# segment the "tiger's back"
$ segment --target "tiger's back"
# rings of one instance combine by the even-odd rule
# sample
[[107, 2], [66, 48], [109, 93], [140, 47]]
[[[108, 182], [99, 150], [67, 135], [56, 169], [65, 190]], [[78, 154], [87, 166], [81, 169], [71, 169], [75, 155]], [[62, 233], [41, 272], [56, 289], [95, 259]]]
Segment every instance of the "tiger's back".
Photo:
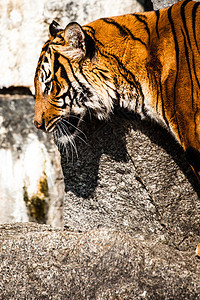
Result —
[[[166, 127], [171, 129], [176, 138], [186, 150], [190, 142], [186, 141], [191, 139], [191, 127], [196, 126], [195, 135], [199, 134], [198, 130], [199, 84], [200, 76], [199, 51], [200, 43], [198, 37], [200, 34], [200, 18], [199, 3], [184, 1], [177, 4], [170, 8], [164, 9], [159, 11], [128, 15], [107, 19], [103, 19], [96, 21], [85, 27], [86, 31], [95, 39], [102, 56], [108, 57], [113, 61], [112, 66], [113, 77], [116, 72], [120, 74], [120, 79], [123, 83], [118, 88], [120, 96], [120, 105], [127, 107], [145, 116], [146, 114]], [[132, 85], [136, 88], [136, 101], [130, 96]], [[123, 94], [120, 89], [124, 91], [123, 82], [127, 90], [128, 96]], [[187, 136], [185, 135], [186, 127], [189, 130]], [[141, 103], [137, 100], [139, 94]]]
[[35, 113], [35, 123], [38, 128], [54, 132], [58, 141], [66, 134], [69, 140], [73, 135], [80, 121], [88, 111], [100, 119], [106, 119], [112, 111], [114, 106], [119, 105], [139, 113], [143, 117], [147, 116], [155, 120], [172, 132], [176, 139], [182, 146], [186, 152], [187, 158], [197, 176], [200, 170], [199, 103], [200, 72], [199, 55], [200, 44], [199, 40], [200, 32], [200, 7], [198, 2], [188, 1], [182, 1], [168, 8], [157, 11], [100, 19], [82, 27], [76, 23], [71, 23], [63, 30], [55, 22], [50, 29], [51, 37], [47, 43], [41, 55], [35, 77], [36, 96]]

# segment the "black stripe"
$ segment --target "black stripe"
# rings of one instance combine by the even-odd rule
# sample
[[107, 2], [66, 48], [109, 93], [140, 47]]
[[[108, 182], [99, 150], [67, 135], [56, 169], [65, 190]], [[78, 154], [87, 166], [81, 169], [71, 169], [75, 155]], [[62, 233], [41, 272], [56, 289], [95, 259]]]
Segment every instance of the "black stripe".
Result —
[[[63, 95], [58, 98], [59, 100], [60, 98], [64, 100], [65, 102], [65, 98], [68, 97], [69, 97], [70, 101], [71, 99], [69, 92], [69, 88], [68, 91], [62, 94]], [[65, 105], [66, 107], [66, 102]]]
[[48, 40], [44, 45], [42, 48], [42, 52], [47, 52], [48, 48], [49, 48], [50, 40]]
[[89, 82], [87, 77], [85, 75], [83, 71], [83, 69], [80, 61], [79, 66], [79, 70], [81, 74], [87, 83], [90, 85], [90, 82]]
[[59, 61], [60, 54], [56, 52], [54, 55], [54, 74], [56, 74], [59, 69], [61, 65]]
[[[70, 67], [72, 74], [74, 78], [78, 83], [82, 89], [83, 90], [83, 94], [82, 92], [83, 96], [85, 93], [88, 98], [92, 97], [91, 96], [91, 93], [89, 89], [81, 82], [80, 81], [76, 75], [75, 74], [72, 66], [68, 58], [66, 58]], [[84, 97], [86, 96], [82, 97], [81, 98], [82, 104], [84, 104], [86, 98]]]
[[196, 37], [196, 25], [195, 27], [196, 23], [196, 16], [197, 10], [200, 4], [199, 2], [198, 2], [194, 4], [192, 12], [192, 21], [193, 33], [195, 41], [196, 46], [198, 50], [199, 50]]
[[59, 110], [62, 108], [58, 105], [54, 104], [51, 102], [49, 102], [51, 106], [52, 106], [58, 109]]
[[48, 129], [49, 130], [53, 127], [55, 126], [55, 122], [53, 122], [51, 126], [48, 128], [48, 125], [54, 120], [58, 119], [58, 118], [57, 114], [56, 116], [51, 118], [51, 119], [46, 125], [46, 126]]
[[71, 85], [71, 83], [66, 71], [65, 67], [61, 64], [60, 65], [60, 70], [61, 68], [60, 73], [61, 79], [62, 77], [65, 81], [66, 80], [67, 83], [70, 89]]
[[143, 18], [144, 16], [137, 14], [133, 14], [133, 16], [137, 18], [137, 20], [144, 24], [145, 25], [145, 29], [148, 35], [148, 42], [150, 42], [150, 31], [147, 23]]
[[[59, 94], [61, 90], [61, 88], [57, 79], [56, 75], [55, 75], [58, 70], [60, 69], [60, 74], [61, 78], [62, 78], [67, 82], [68, 86], [68, 91], [71, 87], [71, 83], [67, 74], [65, 67], [60, 62], [58, 59], [59, 59], [60, 55], [56, 53], [58, 55], [55, 55], [54, 70], [54, 79], [57, 83], [57, 94]], [[58, 98], [60, 98], [64, 97], [62, 96], [60, 97]], [[64, 98], [63, 99], [64, 101]], [[71, 101], [71, 98], [70, 99]]]
[[185, 5], [190, 2], [194, 0], [185, 0], [184, 3]]
[[[95, 31], [93, 27], [91, 26], [84, 26], [84, 29], [86, 27], [90, 29], [88, 30], [91, 30], [90, 34], [92, 34], [92, 37], [94, 41], [97, 41], [95, 37]], [[102, 42], [98, 41], [99, 45], [102, 45], [100, 46], [104, 47], [104, 44]], [[89, 35], [89, 34], [86, 29], [86, 34]], [[96, 43], [95, 46], [96, 47], [97, 47]]]
[[51, 75], [51, 71], [49, 68], [48, 73], [48, 75], [45, 69], [44, 65], [41, 66], [41, 67], [45, 74], [45, 80], [41, 82], [43, 82], [47, 81], [48, 77], [49, 79]]
[[155, 11], [156, 15], [156, 19], [157, 17], [156, 22], [156, 32], [159, 39], [160, 37], [159, 35], [158, 24], [160, 16], [160, 11], [158, 10]]
[[[187, 38], [190, 48], [191, 48], [191, 44], [190, 40], [187, 26], [186, 22], [185, 9], [186, 6], [190, 0], [188, 2], [188, 0], [184, 2], [183, 3], [181, 6], [181, 15], [183, 23]], [[189, 17], [187, 14], [187, 18], [189, 18]]]
[[172, 10], [173, 6], [172, 6], [168, 8], [168, 17], [171, 27], [174, 40], [176, 56], [176, 76], [174, 84], [174, 114], [176, 122], [178, 133], [178, 135], [181, 142], [181, 137], [178, 123], [177, 121], [176, 110], [175, 106], [177, 105], [175, 104], [176, 98], [176, 87], [178, 78], [179, 68], [179, 47], [177, 39], [175, 30], [174, 23], [172, 19]]
[[181, 30], [182, 34], [184, 38], [184, 42], [185, 52], [187, 63], [190, 76], [191, 84], [192, 101], [192, 107], [193, 109], [194, 100], [193, 89], [194, 91], [193, 86], [193, 82], [191, 70], [189, 58], [188, 48], [187, 47], [186, 38], [184, 33], [182, 29]]
[[43, 61], [45, 63], [49, 63], [48, 59], [47, 58], [45, 54]]
[[113, 25], [119, 30], [121, 35], [125, 37], [128, 35], [128, 29], [124, 27], [126, 26], [122, 25], [121, 25], [112, 19], [110, 18], [102, 18], [101, 20], [108, 24], [112, 24]]
[[49, 46], [46, 52], [49, 54], [51, 60], [52, 55], [52, 51], [50, 47]]
[[[99, 74], [95, 72], [94, 74], [101, 82], [103, 78], [103, 82], [108, 88], [109, 89], [110, 89], [114, 91], [115, 91], [115, 89], [111, 87], [107, 84], [107, 80], [108, 81], [110, 82], [108, 76], [105, 76], [107, 75], [103, 73], [108, 73], [108, 70], [104, 70], [100, 68], [96, 68], [94, 69], [98, 70]], [[85, 76], [85, 75], [82, 70], [82, 68], [80, 65], [80, 72], [87, 82], [90, 84], [88, 80]]]
[[161, 80], [159, 79], [160, 92], [160, 96], [162, 104], [162, 115], [165, 122], [167, 126], [168, 127], [169, 127], [169, 123], [165, 113], [165, 109], [164, 104], [163, 94]]
[[[51, 105], [59, 109], [62, 109], [62, 106], [58, 105], [57, 102], [59, 99], [63, 99], [61, 98], [54, 99], [56, 98], [52, 99], [48, 102], [51, 104]], [[52, 104], [55, 103], [57, 104]], [[65, 104], [65, 106], [66, 106], [66, 105]]]
[[83, 25], [84, 29], [87, 28], [92, 31], [92, 34], [95, 34], [95, 31], [93, 27], [88, 25], [84, 25], [84, 27]]
[[198, 136], [197, 128], [198, 128], [197, 124], [196, 119], [199, 113], [199, 110], [197, 106], [195, 113], [194, 114], [194, 118], [195, 130], [195, 134], [197, 141], [199, 139]]
[[58, 37], [61, 41], [62, 42], [65, 40], [63, 36], [61, 34], [61, 33], [55, 36]]
[[102, 18], [101, 20], [108, 24], [112, 24], [114, 26], [119, 30], [121, 35], [124, 37], [129, 36], [127, 35], [131, 36], [132, 39], [138, 41], [144, 45], [145, 47], [146, 45], [141, 39], [134, 36], [133, 34], [126, 26], [122, 25], [119, 24], [112, 19], [110, 18]]
[[154, 75], [154, 79], [156, 83], [156, 90], [157, 94], [156, 101], [156, 110], [158, 113], [158, 108], [159, 98], [158, 85], [156, 77]]

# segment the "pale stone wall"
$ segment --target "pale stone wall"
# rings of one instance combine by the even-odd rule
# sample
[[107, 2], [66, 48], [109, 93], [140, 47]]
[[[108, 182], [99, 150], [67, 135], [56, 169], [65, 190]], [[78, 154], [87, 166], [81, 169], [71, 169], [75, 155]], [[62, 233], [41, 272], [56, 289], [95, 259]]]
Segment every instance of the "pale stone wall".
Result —
[[50, 136], [36, 130], [33, 123], [34, 107], [34, 99], [30, 96], [10, 96], [0, 96], [0, 223], [33, 221], [37, 222], [50, 224], [56, 226], [63, 226], [63, 208], [64, 186], [60, 163], [60, 156], [58, 151]]
[[179, 1], [180, 0], [151, 0], [153, 4], [154, 10], [155, 10], [168, 7], [173, 4]]
[[89, 0], [70, 1], [60, 0], [1, 0], [0, 3], [0, 62], [1, 69], [0, 84], [0, 88], [14, 86], [24, 86], [30, 88], [34, 93], [33, 84], [34, 74], [41, 48], [44, 43], [48, 38], [48, 28], [53, 19], [57, 20], [62, 26], [66, 26], [71, 21], [76, 21], [83, 25], [100, 17], [123, 14], [130, 12], [140, 11], [144, 8], [135, 0], [127, 0], [122, 4], [121, 0]]

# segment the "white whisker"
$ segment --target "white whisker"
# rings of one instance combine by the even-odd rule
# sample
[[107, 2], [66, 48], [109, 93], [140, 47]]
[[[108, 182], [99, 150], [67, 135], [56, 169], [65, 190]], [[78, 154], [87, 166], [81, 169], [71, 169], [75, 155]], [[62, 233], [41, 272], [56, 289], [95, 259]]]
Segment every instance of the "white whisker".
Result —
[[[84, 140], [88, 138], [87, 137], [83, 131], [75, 125], [79, 125], [80, 117], [75, 115], [71, 115], [67, 118], [68, 117], [60, 117], [58, 121], [56, 123], [55, 128], [53, 133], [54, 135], [54, 139], [59, 151], [62, 153], [65, 152], [67, 157], [67, 161], [68, 163], [69, 154], [69, 150], [68, 152], [69, 149], [71, 154], [72, 163], [74, 163], [74, 157], [76, 156], [77, 160], [79, 159], [77, 147], [74, 137], [77, 136], [78, 139], [83, 142], [87, 145], [87, 142]], [[70, 144], [69, 148], [67, 145]], [[79, 136], [82, 135], [83, 137]], [[75, 156], [74, 155], [75, 152]]]
[[73, 158], [73, 149], [75, 150], [76, 156], [78, 160], [78, 156], [77, 147], [74, 139], [70, 137], [70, 133], [69, 135], [70, 132], [68, 128], [65, 123], [64, 123], [61, 119], [60, 124], [62, 124], [62, 128], [66, 135], [70, 143], [72, 155], [72, 160]]
[[73, 127], [74, 129], [75, 127], [75, 130], [80, 132], [82, 135], [83, 133], [83, 135], [87, 140], [87, 137], [84, 132], [70, 122], [65, 118], [64, 119], [64, 123], [65, 121], [68, 125]]
[[76, 137], [87, 145], [89, 144], [82, 138], [77, 134]]
[[[66, 141], [63, 140], [64, 135], [65, 136], [62, 131], [59, 124], [57, 124], [56, 127], [57, 128], [54, 132], [54, 139], [56, 143], [57, 147], [58, 145], [58, 150], [62, 153], [64, 153], [65, 151], [67, 158], [67, 163], [68, 161], [69, 153], [67, 149], [66, 144], [67, 144]], [[66, 138], [68, 139], [67, 136]]]

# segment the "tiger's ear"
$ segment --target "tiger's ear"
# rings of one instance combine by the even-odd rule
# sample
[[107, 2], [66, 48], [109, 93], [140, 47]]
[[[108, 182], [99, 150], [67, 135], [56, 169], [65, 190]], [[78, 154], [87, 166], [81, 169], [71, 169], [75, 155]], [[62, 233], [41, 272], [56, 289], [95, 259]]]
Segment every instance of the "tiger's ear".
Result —
[[53, 20], [49, 27], [49, 31], [51, 36], [56, 37], [57, 33], [61, 31], [63, 31], [63, 30], [58, 23], [54, 20]]
[[79, 24], [75, 22], [70, 22], [66, 27], [64, 31], [64, 37], [67, 45], [66, 52], [68, 58], [72, 60], [76, 60], [80, 61], [86, 54], [85, 36], [84, 32], [82, 28]]

